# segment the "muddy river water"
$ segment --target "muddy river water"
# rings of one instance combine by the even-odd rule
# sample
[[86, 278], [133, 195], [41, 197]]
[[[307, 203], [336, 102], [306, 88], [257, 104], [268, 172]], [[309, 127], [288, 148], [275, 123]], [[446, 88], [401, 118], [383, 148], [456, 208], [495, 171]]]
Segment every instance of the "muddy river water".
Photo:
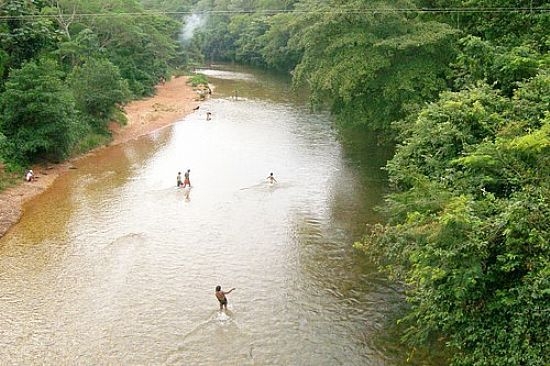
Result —
[[[27, 205], [22, 220], [0, 240], [0, 363], [14, 365], [220, 365], [399, 365], [404, 355], [390, 340], [380, 341], [381, 329], [401, 296], [398, 288], [378, 274], [351, 245], [361, 237], [365, 223], [375, 220], [373, 206], [381, 202], [385, 183], [378, 168], [383, 162], [376, 148], [359, 163], [345, 154], [326, 114], [310, 113], [303, 102], [291, 92], [286, 80], [244, 69], [209, 69], [203, 70], [215, 87], [213, 95], [199, 109], [172, 126], [126, 144], [102, 150], [75, 163], [76, 168], [57, 180], [51, 189]], [[221, 313], [213, 291], [217, 284], [226, 290], [236, 288], [229, 296], [229, 311]], [[190, 170], [192, 190], [175, 189], [177, 171]], [[265, 179], [272, 171], [278, 182], [269, 185]], [[206, 112], [211, 112], [212, 120], [206, 121]]]

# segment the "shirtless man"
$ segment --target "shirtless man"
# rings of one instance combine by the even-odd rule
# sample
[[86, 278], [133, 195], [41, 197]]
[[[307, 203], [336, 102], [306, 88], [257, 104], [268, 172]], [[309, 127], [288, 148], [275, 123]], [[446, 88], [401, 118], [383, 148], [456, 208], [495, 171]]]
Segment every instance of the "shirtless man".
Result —
[[269, 183], [273, 183], [277, 182], [273, 175], [273, 173], [269, 173], [271, 174], [265, 179], [267, 179]]
[[227, 310], [227, 299], [225, 295], [226, 295], [232, 292], [236, 288], [233, 288], [230, 290], [226, 292], [225, 292], [221, 290], [221, 286], [217, 285], [216, 288], [215, 295], [218, 300], [220, 304], [220, 311], [224, 309]]
[[183, 188], [185, 188], [187, 186], [191, 187], [190, 180], [190, 169], [188, 169], [184, 174], [184, 179]]

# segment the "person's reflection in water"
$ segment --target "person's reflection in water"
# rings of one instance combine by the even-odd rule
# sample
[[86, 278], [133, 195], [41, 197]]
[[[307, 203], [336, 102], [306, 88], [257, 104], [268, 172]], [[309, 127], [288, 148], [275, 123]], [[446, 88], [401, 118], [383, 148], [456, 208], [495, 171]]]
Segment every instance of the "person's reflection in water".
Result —
[[184, 191], [184, 196], [186, 201], [190, 201], [190, 195], [191, 187], [187, 187], [183, 189]]

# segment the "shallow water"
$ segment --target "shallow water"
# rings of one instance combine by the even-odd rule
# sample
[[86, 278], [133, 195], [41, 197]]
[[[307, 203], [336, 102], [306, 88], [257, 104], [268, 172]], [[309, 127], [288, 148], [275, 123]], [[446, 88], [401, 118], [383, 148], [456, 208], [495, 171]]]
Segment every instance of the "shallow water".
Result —
[[[105, 149], [81, 160], [47, 192], [26, 206], [23, 220], [0, 240], [0, 360], [12, 364], [103, 364], [236, 365], [397, 365], [404, 356], [392, 345], [378, 340], [389, 313], [400, 300], [400, 290], [374, 271], [350, 245], [361, 236], [365, 222], [377, 220], [371, 207], [380, 202], [385, 183], [377, 170], [384, 161], [370, 160], [370, 168], [361, 168], [344, 153], [326, 114], [309, 113], [300, 99], [291, 93], [286, 80], [245, 70], [208, 70], [204, 70], [215, 87], [213, 96], [196, 111], [173, 126], [121, 146]], [[229, 312], [220, 314], [213, 290], [219, 283], [224, 289], [237, 288], [229, 297]], [[175, 189], [176, 173], [191, 169], [192, 190]], [[265, 179], [272, 171], [278, 183], [271, 185]], [[207, 111], [212, 112], [212, 121], [205, 121]]]

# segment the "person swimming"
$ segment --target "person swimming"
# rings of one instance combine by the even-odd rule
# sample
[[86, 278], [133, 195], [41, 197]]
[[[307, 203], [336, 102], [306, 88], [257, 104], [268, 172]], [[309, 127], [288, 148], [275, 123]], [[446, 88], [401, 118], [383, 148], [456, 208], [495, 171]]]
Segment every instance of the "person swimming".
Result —
[[269, 173], [271, 174], [265, 179], [269, 180], [267, 181], [272, 184], [277, 182], [278, 181], [274, 178], [273, 173]]

